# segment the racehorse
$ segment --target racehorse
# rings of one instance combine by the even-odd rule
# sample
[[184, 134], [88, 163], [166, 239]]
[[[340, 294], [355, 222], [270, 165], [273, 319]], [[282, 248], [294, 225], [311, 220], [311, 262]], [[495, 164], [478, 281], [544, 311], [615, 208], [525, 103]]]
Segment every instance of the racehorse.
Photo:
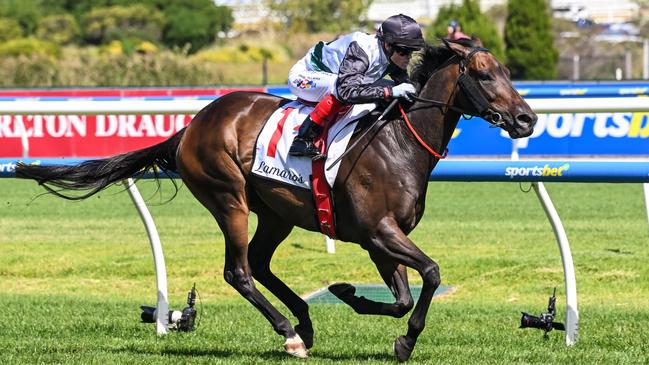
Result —
[[[350, 142], [360, 142], [343, 159], [332, 190], [335, 207], [338, 239], [359, 244], [367, 251], [385, 283], [395, 296], [395, 303], [380, 303], [355, 295], [355, 287], [345, 283], [331, 285], [330, 290], [358, 313], [402, 317], [415, 307], [408, 322], [407, 333], [394, 341], [394, 351], [399, 361], [407, 361], [423, 328], [433, 294], [440, 284], [439, 266], [407, 237], [422, 218], [429, 176], [445, 149], [462, 114], [477, 115], [508, 132], [512, 138], [526, 137], [532, 133], [537, 117], [511, 84], [508, 71], [488, 50], [460, 41], [446, 41], [438, 47], [427, 46], [410, 74], [419, 91], [414, 102], [394, 110], [378, 123], [372, 124], [368, 115], [359, 124], [369, 126], [370, 133], [355, 133]], [[285, 337], [284, 350], [293, 355], [304, 358], [313, 344], [313, 329], [306, 302], [270, 271], [270, 262], [274, 252], [295, 226], [312, 231], [319, 231], [312, 195], [308, 190], [256, 177], [251, 172], [256, 139], [267, 118], [288, 100], [262, 93], [232, 92], [210, 103], [195, 116], [189, 125], [167, 140], [154, 146], [108, 158], [87, 161], [75, 166], [36, 166], [19, 164], [16, 169], [17, 177], [33, 179], [54, 194], [70, 199], [84, 199], [112, 184], [152, 169], [177, 172], [192, 193], [213, 215], [225, 237], [225, 280], [260, 311], [276, 332]], [[295, 327], [273, 306], [255, 286], [255, 280], [263, 285], [289, 308], [298, 321]], [[408, 284], [407, 267], [416, 270], [423, 279], [421, 294], [415, 306]], [[251, 211], [258, 215], [258, 226], [252, 240], [248, 243], [248, 218]], [[82, 190], [82, 195], [69, 195], [62, 190]]]

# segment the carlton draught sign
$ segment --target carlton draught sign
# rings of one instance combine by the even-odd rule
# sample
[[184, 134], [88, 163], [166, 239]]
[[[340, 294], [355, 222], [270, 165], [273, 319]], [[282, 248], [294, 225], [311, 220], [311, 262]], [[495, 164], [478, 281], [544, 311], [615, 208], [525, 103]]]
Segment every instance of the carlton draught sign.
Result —
[[[165, 140], [188, 124], [192, 120], [193, 115], [169, 115], [163, 114], [139, 115], [5, 115], [0, 114], [0, 157], [23, 157], [23, 148], [21, 140], [23, 124], [26, 131], [30, 157], [81, 157], [103, 157], [147, 147]], [[114, 101], [134, 98], [139, 101], [158, 101], [181, 102], [185, 100], [204, 100], [208, 102], [230, 92], [237, 90], [260, 92], [269, 90], [261, 88], [228, 88], [206, 87], [199, 88], [183, 87], [171, 88], [83, 88], [61, 89], [0, 89], [0, 103], [10, 103], [24, 100], [73, 103], [77, 100], [89, 100], [110, 103]]]
[[146, 147], [165, 140], [188, 124], [192, 120], [193, 115], [5, 115], [0, 117], [0, 156], [9, 157], [21, 156], [21, 130], [23, 125], [29, 142], [29, 156], [46, 157], [98, 157], [116, 154]]

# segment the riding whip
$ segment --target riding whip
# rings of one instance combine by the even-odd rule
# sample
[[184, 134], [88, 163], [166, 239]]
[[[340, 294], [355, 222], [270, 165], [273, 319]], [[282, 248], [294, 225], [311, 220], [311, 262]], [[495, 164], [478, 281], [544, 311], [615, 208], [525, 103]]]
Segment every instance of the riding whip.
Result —
[[332, 162], [330, 166], [325, 169], [328, 171], [334, 166], [341, 161], [343, 157], [347, 155], [362, 139], [371, 129], [389, 113], [398, 102], [398, 98], [392, 99], [392, 101], [384, 111], [363, 133], [355, 142], [334, 161]]

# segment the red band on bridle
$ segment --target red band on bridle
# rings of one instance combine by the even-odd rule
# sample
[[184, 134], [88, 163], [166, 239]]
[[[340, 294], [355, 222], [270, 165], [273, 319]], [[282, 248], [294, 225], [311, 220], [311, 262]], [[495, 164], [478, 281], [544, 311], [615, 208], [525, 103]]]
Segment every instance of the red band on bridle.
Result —
[[448, 149], [446, 148], [441, 155], [435, 151], [422, 140], [422, 139], [414, 129], [409, 120], [401, 104], [399, 102], [399, 108], [402, 115], [408, 127], [418, 142], [431, 154], [435, 157], [439, 159], [445, 159], [448, 153]]

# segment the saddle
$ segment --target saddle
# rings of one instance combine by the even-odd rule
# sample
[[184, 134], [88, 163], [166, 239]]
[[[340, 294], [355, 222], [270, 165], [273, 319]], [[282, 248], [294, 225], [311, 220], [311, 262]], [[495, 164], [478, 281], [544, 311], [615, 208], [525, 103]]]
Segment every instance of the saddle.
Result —
[[356, 104], [340, 115], [337, 121], [333, 123], [314, 141], [326, 158], [314, 161], [303, 157], [288, 156], [288, 150], [301, 124], [314, 107], [297, 101], [293, 101], [283, 105], [274, 112], [265, 123], [257, 138], [252, 173], [258, 176], [285, 184], [301, 187], [312, 191], [316, 208], [316, 216], [322, 232], [335, 239], [335, 233], [331, 192], [340, 164], [330, 165], [345, 151], [360, 118], [366, 116], [376, 108], [376, 104]]

